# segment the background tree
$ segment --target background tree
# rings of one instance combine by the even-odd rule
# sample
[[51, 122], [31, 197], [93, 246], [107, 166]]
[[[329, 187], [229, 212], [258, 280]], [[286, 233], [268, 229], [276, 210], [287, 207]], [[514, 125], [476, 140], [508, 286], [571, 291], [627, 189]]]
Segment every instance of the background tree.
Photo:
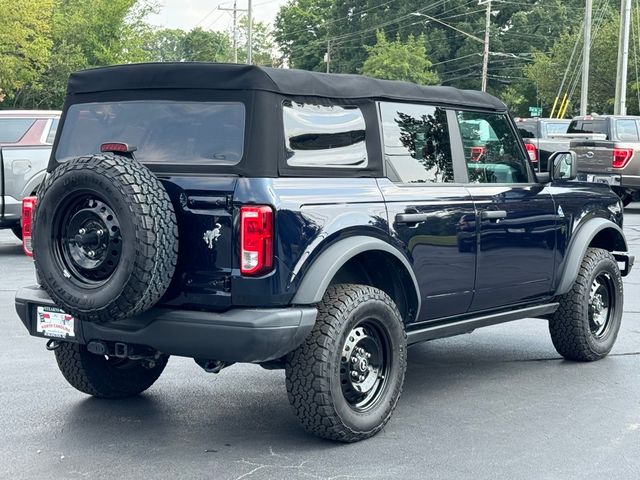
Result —
[[397, 34], [395, 41], [388, 41], [383, 31], [378, 31], [377, 36], [377, 43], [370, 47], [365, 47], [368, 56], [363, 65], [362, 74], [381, 79], [410, 81], [418, 84], [429, 85], [437, 84], [439, 80], [438, 75], [431, 70], [432, 64], [428, 58], [423, 35], [416, 38], [411, 34], [404, 43]]
[[[253, 64], [263, 66], [277, 66], [274, 57], [275, 46], [268, 25], [263, 22], [253, 20], [252, 34], [252, 60]], [[247, 30], [248, 24], [247, 17], [242, 17], [238, 23], [239, 27], [238, 44], [238, 63], [246, 63], [248, 48]], [[232, 55], [225, 61], [230, 62], [234, 59]]]
[[231, 41], [226, 33], [214, 31], [206, 31], [199, 27], [193, 29], [185, 35], [182, 41], [182, 49], [184, 60], [189, 61], [222, 62], [227, 62], [231, 56]]
[[325, 70], [326, 66], [324, 58], [327, 48], [327, 39], [329, 35], [329, 23], [332, 13], [334, 0], [291, 0], [281, 7], [276, 17], [274, 28], [274, 38], [287, 64], [292, 68], [320, 71]]
[[10, 100], [22, 89], [36, 81], [47, 66], [50, 56], [52, 43], [51, 34], [51, 19], [53, 8], [53, 0], [24, 0], [17, 2], [10, 0], [0, 0], [0, 19], [2, 19], [2, 28], [0, 28], [0, 90], [2, 99], [6, 98]]

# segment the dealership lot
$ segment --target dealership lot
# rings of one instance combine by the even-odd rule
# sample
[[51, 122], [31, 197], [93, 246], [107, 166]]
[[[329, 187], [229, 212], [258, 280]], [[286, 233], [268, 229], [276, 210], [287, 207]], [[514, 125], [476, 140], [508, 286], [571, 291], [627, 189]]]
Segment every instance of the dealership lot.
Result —
[[[334, 444], [305, 435], [289, 408], [284, 385], [284, 373], [249, 365], [235, 365], [217, 375], [204, 373], [191, 359], [172, 358], [163, 376], [144, 396], [123, 401], [101, 401], [84, 396], [65, 383], [43, 341], [29, 337], [15, 313], [12, 301], [17, 287], [35, 282], [32, 261], [23, 255], [18, 242], [8, 230], [0, 232], [0, 387], [1, 477], [17, 479], [74, 478], [213, 478], [217, 479], [390, 478], [639, 478], [640, 468], [640, 265], [625, 280], [625, 311], [620, 336], [611, 356], [593, 364], [578, 364], [562, 361], [553, 348], [544, 321], [528, 320], [488, 328], [469, 335], [414, 346], [410, 349], [407, 379], [395, 416], [380, 435], [355, 445]], [[640, 203], [626, 209], [625, 231], [632, 253], [640, 258]]]

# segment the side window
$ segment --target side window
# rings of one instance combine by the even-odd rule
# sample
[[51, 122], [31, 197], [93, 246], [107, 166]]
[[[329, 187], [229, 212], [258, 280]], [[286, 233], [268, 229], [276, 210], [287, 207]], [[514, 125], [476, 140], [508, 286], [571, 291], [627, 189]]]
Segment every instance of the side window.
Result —
[[291, 166], [335, 168], [363, 168], [367, 166], [368, 162], [365, 133], [365, 121], [361, 110], [354, 106], [325, 106], [286, 101], [283, 105], [286, 157], [287, 164]]
[[618, 140], [623, 141], [638, 141], [639, 139], [638, 132], [635, 120], [616, 120], [616, 131]]
[[507, 116], [499, 114], [459, 111], [457, 116], [463, 143], [470, 183], [527, 183], [529, 179], [527, 161], [519, 147], [518, 139], [511, 128]]
[[14, 143], [19, 141], [28, 131], [35, 122], [35, 118], [0, 118], [0, 143]]
[[438, 183], [454, 181], [453, 166], [446, 109], [424, 105], [384, 102], [379, 102], [382, 124], [385, 157], [390, 168], [394, 170], [398, 179], [404, 183]]
[[46, 138], [45, 143], [49, 144], [53, 144], [55, 137], [59, 121], [59, 119], [58, 118], [54, 118], [51, 123], [51, 126]]

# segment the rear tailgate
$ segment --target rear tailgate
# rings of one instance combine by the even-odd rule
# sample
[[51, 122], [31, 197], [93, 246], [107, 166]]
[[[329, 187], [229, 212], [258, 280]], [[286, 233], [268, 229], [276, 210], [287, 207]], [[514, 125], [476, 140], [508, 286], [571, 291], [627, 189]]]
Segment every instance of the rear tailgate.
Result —
[[615, 142], [607, 141], [591, 140], [583, 141], [575, 141], [571, 142], [571, 150], [576, 152], [578, 159], [578, 171], [586, 173], [613, 173], [618, 171], [612, 167], [613, 151], [616, 145]]
[[204, 307], [216, 310], [225, 309], [231, 307], [231, 281], [232, 269], [237, 268], [236, 255], [236, 237], [233, 214], [233, 195], [238, 177], [222, 176], [180, 176], [160, 177], [172, 200], [176, 213], [179, 231], [179, 255], [177, 269], [171, 286], [161, 303], [184, 307]]

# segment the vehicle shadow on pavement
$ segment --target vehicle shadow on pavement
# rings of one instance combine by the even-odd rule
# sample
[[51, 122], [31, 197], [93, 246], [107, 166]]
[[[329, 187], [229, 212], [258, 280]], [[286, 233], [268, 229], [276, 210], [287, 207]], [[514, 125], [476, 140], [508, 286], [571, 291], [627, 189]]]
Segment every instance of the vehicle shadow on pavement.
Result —
[[20, 244], [11, 245], [5, 244], [0, 244], [0, 255], [3, 256], [7, 255], [16, 256], [23, 256], [24, 254], [22, 250], [22, 245]]

